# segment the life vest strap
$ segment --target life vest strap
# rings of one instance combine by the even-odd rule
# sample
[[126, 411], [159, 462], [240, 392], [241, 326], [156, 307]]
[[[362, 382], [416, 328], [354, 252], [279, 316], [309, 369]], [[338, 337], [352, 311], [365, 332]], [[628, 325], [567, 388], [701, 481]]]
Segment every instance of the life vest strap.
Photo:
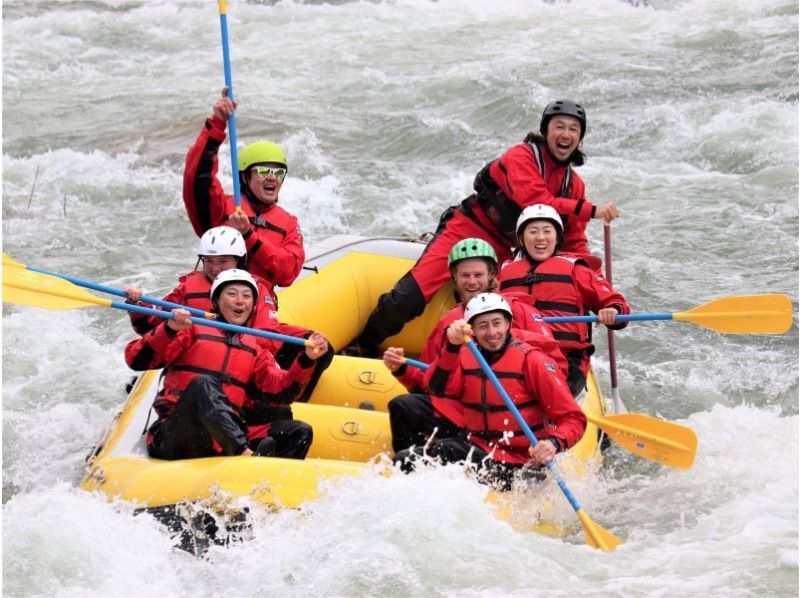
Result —
[[[495, 413], [509, 411], [505, 405], [491, 405], [480, 403], [463, 402], [462, 400], [464, 408], [483, 413]], [[532, 400], [527, 402], [515, 405], [519, 411], [520, 410], [533, 407], [540, 403], [536, 400]]]
[[[175, 365], [170, 368], [175, 371], [185, 371], [209, 376], [219, 380], [222, 384], [231, 384], [245, 389], [248, 387], [247, 383], [237, 379], [229, 374], [195, 366], [179, 365]], [[179, 390], [176, 394], [180, 394]]]
[[578, 306], [568, 303], [548, 301], [539, 301], [535, 301], [535, 306], [538, 310], [543, 312], [548, 311], [554, 311], [571, 313], [580, 314], [580, 310]]
[[255, 226], [265, 228], [274, 232], [279, 233], [282, 237], [286, 237], [287, 231], [271, 223], [262, 215], [257, 215], [259, 216], [249, 217], [249, 221]]
[[[503, 432], [487, 431], [482, 431], [478, 432], [470, 432], [471, 435], [487, 440], [492, 440], [505, 437], [510, 438], [516, 435], [523, 435], [524, 433], [520, 431], [507, 431]], [[545, 429], [544, 425], [540, 424], [531, 427], [531, 431], [536, 432]]]
[[232, 347], [245, 351], [254, 355], [257, 353], [256, 349], [241, 342], [238, 335], [230, 335], [220, 336], [200, 333], [195, 336], [199, 339], [223, 343]]
[[[524, 375], [520, 373], [516, 372], [495, 372], [495, 376], [499, 379], [503, 378], [514, 379], [524, 379]], [[481, 378], [487, 378], [487, 376], [483, 370], [484, 369], [478, 368], [473, 369], [470, 368], [462, 370], [462, 374], [466, 376], [471, 375], [477, 376]]]

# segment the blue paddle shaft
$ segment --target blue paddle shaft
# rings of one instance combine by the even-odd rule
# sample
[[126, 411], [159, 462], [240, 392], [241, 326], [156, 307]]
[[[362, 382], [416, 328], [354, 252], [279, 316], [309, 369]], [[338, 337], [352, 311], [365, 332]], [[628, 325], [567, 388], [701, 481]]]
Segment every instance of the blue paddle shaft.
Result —
[[429, 364], [410, 358], [405, 358], [406, 363], [411, 366], [425, 371], [429, 368]]
[[[516, 406], [510, 398], [476, 345], [472, 340], [468, 340], [467, 345], [472, 354], [480, 364], [483, 371], [503, 400], [507, 407], [514, 417], [533, 446], [538, 445], [538, 441], [526, 421], [524, 420]], [[552, 459], [546, 465], [564, 494], [575, 511], [580, 511], [581, 508], [576, 498], [569, 489], [564, 481], [554, 468], [554, 463]]]
[[[241, 204], [241, 198], [240, 183], [238, 173], [238, 155], [235, 116], [232, 112], [229, 118], [229, 134], [233, 184], [235, 206], [238, 208]], [[225, 13], [220, 13], [220, 23], [222, 43], [224, 72], [228, 98], [234, 103], [234, 93], [232, 81], [228, 36], [227, 18]]]
[[[637, 321], [662, 320], [673, 320], [673, 313], [641, 313], [639, 314], [616, 315], [616, 322]], [[543, 318], [545, 322], [550, 323], [594, 322], [598, 321], [598, 315], [587, 315], [583, 316], [547, 316]]]
[[[199, 317], [194, 317], [190, 319], [191, 322], [205, 325], [228, 331], [249, 334], [255, 336], [282, 341], [293, 344], [305, 346], [305, 339], [246, 327], [240, 326]], [[120, 301], [112, 300], [110, 305], [115, 308], [155, 316], [166, 319], [174, 319], [174, 313], [140, 306], [128, 304]]]

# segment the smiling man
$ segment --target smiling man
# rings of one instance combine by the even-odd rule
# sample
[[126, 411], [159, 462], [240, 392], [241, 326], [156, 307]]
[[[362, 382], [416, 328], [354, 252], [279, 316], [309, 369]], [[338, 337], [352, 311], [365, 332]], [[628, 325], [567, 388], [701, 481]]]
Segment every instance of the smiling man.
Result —
[[[525, 341], [512, 326], [512, 309], [500, 294], [482, 293], [471, 299], [464, 310], [464, 318], [452, 322], [447, 329], [447, 343], [426, 373], [425, 380], [433, 393], [461, 400], [464, 412], [464, 426], [469, 434], [465, 437], [453, 437], [435, 441], [427, 448], [416, 447], [404, 454], [405, 459], [399, 466], [406, 472], [413, 470], [418, 459], [424, 455], [449, 463], [467, 461], [484, 471], [487, 481], [503, 489], [510, 487], [516, 473], [530, 460], [534, 466], [543, 466], [559, 452], [566, 450], [580, 440], [586, 428], [586, 418], [571, 394], [554, 361], [534, 346]], [[478, 348], [517, 408], [540, 442], [533, 448], [515, 418], [489, 380], [472, 353], [463, 344], [473, 334]]]
[[523, 143], [513, 146], [500, 157], [486, 165], [477, 175], [474, 182], [475, 193], [443, 213], [434, 238], [418, 261], [391, 291], [381, 296], [364, 329], [359, 336], [344, 352], [352, 355], [377, 356], [379, 346], [384, 339], [400, 331], [405, 323], [421, 314], [432, 297], [448, 280], [447, 255], [453, 244], [464, 237], [479, 237], [493, 246], [501, 264], [511, 257], [510, 248], [516, 243], [515, 224], [523, 208], [536, 204], [548, 204], [556, 209], [564, 223], [564, 239], [561, 252], [588, 257], [588, 244], [585, 231], [589, 220], [594, 217], [609, 222], [619, 215], [614, 201], [593, 206], [586, 198], [584, 181], [572, 170], [586, 161], [580, 146], [587, 130], [586, 112], [581, 105], [569, 100], [557, 100], [547, 105], [540, 120], [538, 133], [529, 133]]
[[217, 177], [219, 145], [225, 140], [227, 123], [235, 108], [224, 88], [221, 96], [212, 106], [213, 115], [209, 118], [187, 155], [184, 174], [183, 197], [186, 209], [196, 234], [200, 236], [211, 227], [228, 225], [238, 230], [244, 237], [250, 262], [249, 270], [274, 285], [286, 287], [296, 279], [300, 272], [305, 259], [302, 234], [296, 217], [279, 206], [279, 195], [288, 171], [286, 156], [278, 145], [269, 141], [257, 141], [241, 149], [238, 155], [238, 169], [242, 193], [241, 210], [236, 210], [233, 197], [224, 193], [223, 187]]

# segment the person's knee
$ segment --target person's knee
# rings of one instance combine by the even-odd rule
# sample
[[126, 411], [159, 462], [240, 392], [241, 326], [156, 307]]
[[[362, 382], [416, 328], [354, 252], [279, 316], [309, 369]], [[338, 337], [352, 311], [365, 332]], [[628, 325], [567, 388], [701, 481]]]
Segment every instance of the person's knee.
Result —
[[305, 422], [295, 420], [296, 425], [297, 423], [297, 428], [296, 432], [297, 436], [309, 445], [313, 442], [313, 427], [309, 424]]
[[410, 395], [408, 394], [402, 394], [404, 395], [399, 395], [389, 401], [387, 407], [390, 417], [397, 417], [403, 414], [407, 411]]
[[194, 396], [210, 395], [213, 392], [221, 392], [221, 383], [217, 378], [209, 375], [199, 375], [192, 379], [183, 391], [183, 394]]
[[205, 375], [200, 375], [191, 380], [182, 392], [179, 401], [194, 412], [199, 414], [209, 412], [213, 407], [219, 403], [219, 398], [225, 397], [219, 380], [213, 376]]

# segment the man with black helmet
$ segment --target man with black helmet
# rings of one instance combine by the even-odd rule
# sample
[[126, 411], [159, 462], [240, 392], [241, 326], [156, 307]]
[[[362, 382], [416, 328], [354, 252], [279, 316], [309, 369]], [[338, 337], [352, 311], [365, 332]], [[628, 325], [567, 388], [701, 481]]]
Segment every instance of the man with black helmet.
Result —
[[257, 141], [241, 149], [238, 155], [238, 167], [242, 193], [240, 212], [235, 209], [233, 197], [225, 193], [217, 176], [219, 147], [225, 139], [227, 122], [235, 107], [223, 88], [222, 97], [214, 102], [212, 116], [206, 120], [205, 125], [187, 155], [184, 174], [183, 197], [187, 212], [196, 234], [200, 236], [212, 226], [228, 225], [238, 230], [244, 237], [249, 257], [250, 271], [273, 284], [286, 287], [298, 277], [305, 259], [303, 240], [297, 218], [278, 205], [279, 193], [288, 170], [285, 154], [277, 144], [267, 141]]
[[561, 249], [562, 253], [588, 256], [588, 248], [585, 232], [588, 221], [593, 217], [608, 222], [619, 216], [614, 202], [595, 205], [586, 200], [584, 182], [571, 168], [584, 163], [585, 157], [580, 148], [587, 126], [585, 110], [577, 103], [560, 99], [549, 104], [543, 112], [538, 133], [529, 133], [524, 142], [511, 148], [499, 158], [486, 165], [477, 175], [474, 183], [475, 193], [443, 213], [434, 238], [418, 261], [390, 292], [381, 296], [362, 333], [343, 353], [352, 355], [377, 356], [380, 343], [387, 337], [399, 332], [405, 323], [421, 314], [435, 292], [448, 281], [447, 255], [454, 243], [466, 237], [476, 237], [486, 240], [494, 248], [501, 263], [511, 258], [510, 248], [515, 244], [515, 223], [524, 207], [536, 204], [552, 205], [558, 212], [564, 223], [564, 241]]
[[581, 105], [569, 100], [558, 100], [548, 104], [543, 112], [538, 133], [529, 133], [522, 144], [518, 144], [484, 167], [475, 179], [476, 199], [484, 209], [473, 212], [483, 226], [492, 227], [503, 235], [504, 239], [514, 245], [516, 221], [523, 208], [536, 204], [550, 205], [558, 211], [564, 224], [564, 236], [561, 252], [585, 256], [589, 253], [585, 232], [589, 219], [596, 218], [611, 221], [619, 215], [614, 201], [594, 206], [585, 199], [585, 184], [572, 167], [584, 164], [586, 158], [580, 148], [587, 129], [586, 113]]

